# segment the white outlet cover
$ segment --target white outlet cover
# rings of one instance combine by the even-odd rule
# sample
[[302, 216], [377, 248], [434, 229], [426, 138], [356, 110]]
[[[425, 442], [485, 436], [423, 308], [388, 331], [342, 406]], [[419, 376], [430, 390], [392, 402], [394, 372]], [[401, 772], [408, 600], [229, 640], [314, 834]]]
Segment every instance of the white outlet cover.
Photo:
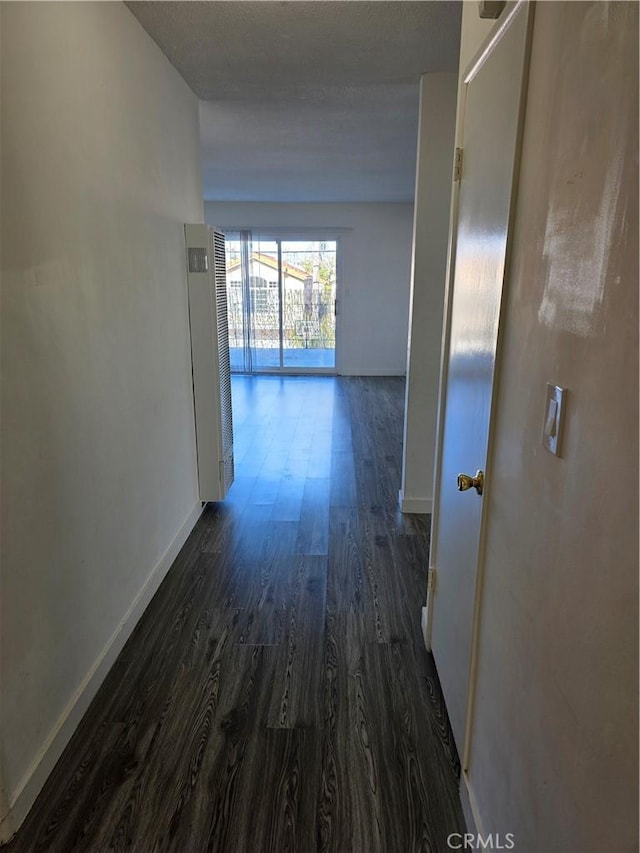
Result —
[[547, 382], [546, 388], [545, 407], [542, 438], [544, 447], [552, 454], [560, 456], [562, 432], [567, 390]]

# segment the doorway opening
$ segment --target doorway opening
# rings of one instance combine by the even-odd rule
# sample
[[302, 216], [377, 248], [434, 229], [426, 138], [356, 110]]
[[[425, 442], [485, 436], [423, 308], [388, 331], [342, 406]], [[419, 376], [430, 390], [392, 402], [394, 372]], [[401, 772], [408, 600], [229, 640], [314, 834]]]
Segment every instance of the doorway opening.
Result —
[[336, 336], [338, 243], [336, 239], [323, 239], [263, 236], [246, 231], [226, 232], [226, 259], [229, 336], [231, 371], [237, 373], [336, 373]]

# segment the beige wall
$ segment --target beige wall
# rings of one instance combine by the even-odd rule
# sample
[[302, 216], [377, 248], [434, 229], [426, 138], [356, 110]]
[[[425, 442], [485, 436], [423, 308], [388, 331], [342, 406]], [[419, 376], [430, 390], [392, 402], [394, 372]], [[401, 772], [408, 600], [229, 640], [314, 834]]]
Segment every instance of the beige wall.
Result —
[[420, 116], [418, 138], [414, 215], [406, 394], [403, 451], [403, 470], [400, 500], [403, 511], [429, 513], [432, 509], [437, 410], [440, 369], [441, 341], [446, 275], [456, 111], [457, 75], [450, 73], [422, 74], [420, 89]]
[[[543, 3], [537, 4], [512, 269], [508, 281], [503, 355], [495, 429], [479, 644], [479, 663], [468, 782], [483, 832], [514, 832], [518, 853], [637, 850], [638, 540], [638, 88], [638, 5], [595, 3]], [[569, 393], [562, 459], [545, 452], [540, 441], [546, 381], [566, 387]]]
[[2, 823], [1, 838], [23, 816], [198, 511], [183, 223], [202, 219], [197, 100], [123, 4], [116, 3], [2, 3], [2, 376], [1, 741], [2, 786], [14, 813]]
[[401, 375], [405, 374], [408, 319], [411, 247], [412, 204], [390, 203], [369, 204], [212, 202], [205, 202], [206, 223], [236, 230], [240, 228], [291, 229], [311, 234], [314, 229], [339, 231], [338, 292], [340, 301], [340, 314], [338, 322], [338, 371], [344, 375]]

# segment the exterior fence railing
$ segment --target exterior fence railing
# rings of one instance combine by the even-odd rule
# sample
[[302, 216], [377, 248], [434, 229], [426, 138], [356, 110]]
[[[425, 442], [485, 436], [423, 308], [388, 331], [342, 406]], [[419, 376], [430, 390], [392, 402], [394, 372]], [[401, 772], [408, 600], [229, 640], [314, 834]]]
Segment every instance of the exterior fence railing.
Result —
[[[284, 292], [282, 322], [284, 348], [330, 349], [335, 347], [334, 296], [332, 288], [314, 288], [311, 301], [305, 302], [302, 292]], [[280, 315], [277, 294], [265, 289], [252, 290], [251, 330], [252, 346], [259, 349], [279, 347], [280, 333]], [[231, 347], [243, 347], [243, 304], [242, 295], [237, 288], [228, 288], [228, 307], [229, 341]]]

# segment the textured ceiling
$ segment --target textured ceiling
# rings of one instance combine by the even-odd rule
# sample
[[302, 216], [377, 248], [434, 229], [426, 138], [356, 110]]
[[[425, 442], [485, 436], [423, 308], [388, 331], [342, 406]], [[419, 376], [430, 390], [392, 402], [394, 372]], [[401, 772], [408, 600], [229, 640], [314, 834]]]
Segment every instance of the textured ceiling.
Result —
[[421, 72], [457, 71], [461, 4], [444, 0], [432, 2], [362, 2], [358, 0], [279, 2], [275, 0], [227, 0], [223, 2], [130, 2], [128, 6], [201, 100], [201, 132], [205, 199], [218, 200], [286, 201], [410, 201], [413, 197], [418, 109], [418, 83]]

